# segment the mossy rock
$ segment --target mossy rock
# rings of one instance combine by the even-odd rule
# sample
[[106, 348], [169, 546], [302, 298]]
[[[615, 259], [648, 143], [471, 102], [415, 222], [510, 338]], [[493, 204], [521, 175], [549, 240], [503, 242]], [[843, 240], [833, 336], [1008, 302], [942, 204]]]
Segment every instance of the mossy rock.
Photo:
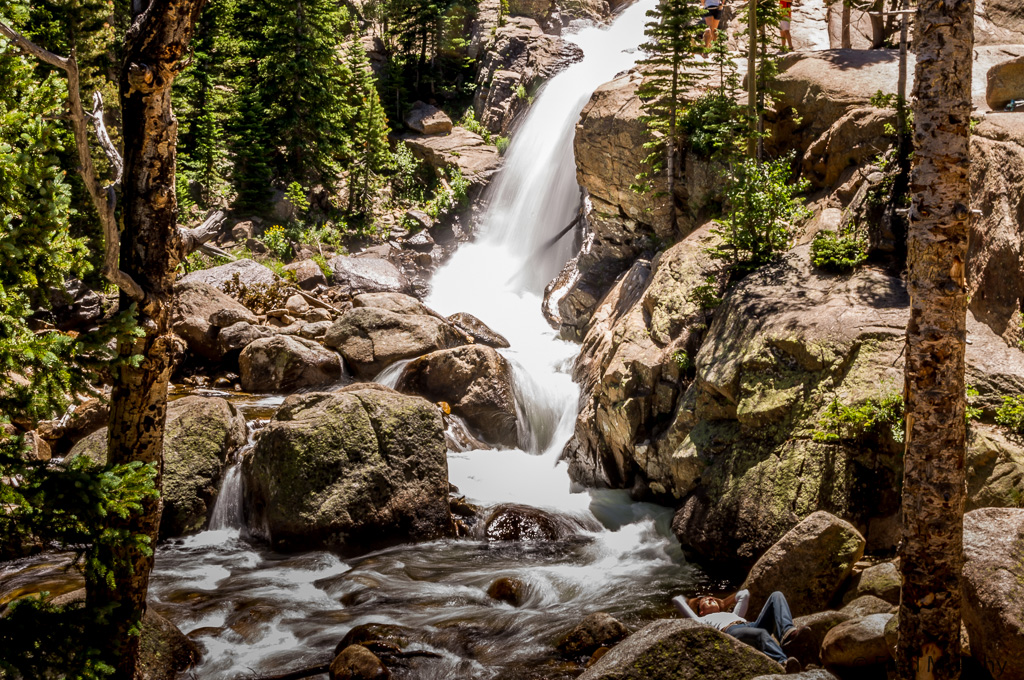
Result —
[[[247, 433], [244, 417], [225, 399], [218, 397], [188, 396], [168, 403], [165, 429], [162, 491], [163, 507], [160, 529], [160, 538], [170, 538], [201, 530], [206, 524], [218, 494], [220, 481], [230, 453], [245, 444]], [[106, 463], [107, 428], [103, 428], [80, 441], [72, 449], [68, 456], [84, 455], [101, 465]]]
[[329, 548], [352, 552], [406, 540], [428, 540], [452, 534], [453, 526], [448, 504], [447, 462], [442, 420], [438, 408], [422, 398], [402, 395], [392, 390], [361, 385], [330, 393], [310, 393], [287, 398], [242, 465], [245, 484], [245, 508], [250, 527], [267, 538], [275, 548], [287, 550]]

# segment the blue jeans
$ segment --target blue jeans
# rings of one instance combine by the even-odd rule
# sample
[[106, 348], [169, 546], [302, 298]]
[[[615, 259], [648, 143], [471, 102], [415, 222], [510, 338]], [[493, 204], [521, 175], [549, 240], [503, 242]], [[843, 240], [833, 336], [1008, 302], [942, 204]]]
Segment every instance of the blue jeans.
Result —
[[746, 644], [762, 652], [780, 663], [785, 664], [787, 657], [776, 638], [780, 641], [785, 634], [794, 626], [790, 609], [784, 595], [777, 591], [771, 594], [757, 618], [754, 622], [735, 624], [729, 627], [725, 632]]

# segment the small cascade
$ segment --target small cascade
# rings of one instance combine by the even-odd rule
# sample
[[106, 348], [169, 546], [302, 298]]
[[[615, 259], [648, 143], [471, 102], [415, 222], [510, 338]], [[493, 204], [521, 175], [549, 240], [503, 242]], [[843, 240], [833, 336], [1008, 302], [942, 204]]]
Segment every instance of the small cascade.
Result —
[[402, 373], [411, 360], [401, 360], [389, 366], [379, 373], [372, 381], [372, 382], [394, 389], [397, 385], [399, 379]]
[[209, 531], [241, 530], [244, 526], [244, 521], [242, 509], [242, 488], [241, 463], [244, 457], [253, 447], [255, 443], [255, 433], [267, 422], [262, 420], [252, 420], [247, 422], [247, 443], [231, 456], [229, 466], [224, 474], [220, 490], [216, 499], [209, 523]]

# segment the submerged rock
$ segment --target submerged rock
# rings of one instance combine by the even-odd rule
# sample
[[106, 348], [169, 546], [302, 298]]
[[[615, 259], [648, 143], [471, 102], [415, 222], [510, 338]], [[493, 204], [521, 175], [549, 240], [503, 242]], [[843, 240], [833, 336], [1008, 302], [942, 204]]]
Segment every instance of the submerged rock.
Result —
[[521, 605], [525, 596], [526, 585], [521, 580], [508, 577], [501, 577], [492, 582], [487, 591], [487, 595], [493, 599], [504, 602], [516, 607]]
[[376, 655], [361, 645], [352, 645], [342, 650], [335, 658], [330, 665], [329, 674], [330, 680], [387, 680], [391, 677], [391, 673]]
[[253, 451], [243, 463], [246, 515], [253, 530], [264, 537], [277, 549], [335, 548], [351, 552], [405, 540], [428, 540], [452, 534], [453, 524], [448, 504], [447, 462], [441, 417], [436, 407], [421, 398], [406, 396], [378, 386], [354, 385], [334, 393], [313, 393], [289, 396], [260, 436]]
[[507, 360], [490, 347], [479, 345], [468, 345], [461, 347], [433, 352], [413, 361], [404, 369], [397, 383], [397, 390], [420, 395], [432, 401], [443, 401], [449, 404], [452, 412], [462, 418], [485, 441], [491, 444], [513, 447], [518, 443], [518, 419], [510, 365]]
[[721, 631], [694, 621], [673, 619], [655, 621], [632, 635], [605, 654], [581, 676], [578, 680], [705, 680], [712, 677], [718, 680], [745, 680], [758, 675], [781, 674], [783, 669], [779, 664], [760, 652]]
[[[244, 417], [225, 399], [218, 397], [189, 396], [168, 402], [164, 441], [162, 497], [163, 505], [160, 527], [160, 538], [170, 538], [200, 530], [205, 526], [219, 492], [219, 484], [230, 453], [246, 443], [247, 433]], [[105, 464], [107, 428], [103, 428], [82, 440], [72, 448], [69, 456], [86, 455], [97, 463]]]

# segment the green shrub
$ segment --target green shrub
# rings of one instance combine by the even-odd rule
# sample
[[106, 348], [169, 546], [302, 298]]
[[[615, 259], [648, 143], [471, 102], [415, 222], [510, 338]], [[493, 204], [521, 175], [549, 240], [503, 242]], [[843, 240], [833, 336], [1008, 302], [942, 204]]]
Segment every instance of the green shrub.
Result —
[[1006, 396], [1002, 397], [1003, 405], [997, 410], [995, 418], [997, 423], [1006, 427], [1019, 434], [1024, 432], [1024, 396], [1016, 395], [1018, 396]]
[[978, 390], [970, 384], [965, 384], [965, 417], [966, 421], [979, 420], [984, 410], [974, 405], [974, 399], [979, 396]]
[[686, 297], [687, 301], [698, 306], [701, 310], [710, 310], [715, 308], [721, 304], [722, 298], [718, 296], [719, 285], [715, 276], [709, 275], [704, 278], [704, 283], [695, 287]]
[[686, 372], [691, 366], [691, 360], [687, 352], [682, 350], [676, 350], [671, 356], [672, 360], [677, 366], [681, 372]]
[[858, 406], [848, 406], [835, 399], [826, 407], [818, 423], [819, 428], [813, 432], [813, 439], [818, 442], [835, 443], [860, 440], [870, 433], [879, 433], [883, 428], [887, 428], [893, 440], [898, 443], [904, 442], [904, 407], [902, 395], [895, 391], [886, 394], [879, 398], [870, 398]]
[[497, 148], [499, 155], [503, 155], [505, 154], [510, 143], [510, 138], [506, 136], [499, 136], [495, 138], [495, 144]]
[[790, 165], [791, 155], [771, 161], [759, 162], [753, 159], [747, 159], [732, 166], [727, 179], [726, 196], [728, 208], [727, 215], [718, 221], [718, 228], [711, 230], [722, 239], [722, 245], [709, 249], [709, 255], [745, 269], [751, 269], [772, 261], [778, 253], [788, 248], [793, 225], [812, 214], [798, 195], [809, 187], [807, 179], [793, 180]]
[[276, 256], [281, 259], [290, 259], [293, 255], [291, 243], [285, 228], [279, 225], [274, 225], [265, 231], [259, 240]]
[[743, 134], [743, 121], [735, 101], [725, 93], [712, 90], [695, 100], [684, 109], [680, 118], [680, 126], [688, 140], [689, 147], [698, 157], [706, 159], [718, 155], [719, 151], [736, 144]]
[[835, 271], [846, 271], [855, 268], [867, 258], [866, 245], [864, 240], [851, 234], [842, 234], [829, 230], [818, 231], [813, 240], [811, 247], [811, 262], [818, 268]]
[[458, 124], [468, 130], [481, 136], [487, 144], [492, 144], [491, 132], [476, 120], [474, 111], [472, 107], [468, 107], [465, 111], [462, 118]]

